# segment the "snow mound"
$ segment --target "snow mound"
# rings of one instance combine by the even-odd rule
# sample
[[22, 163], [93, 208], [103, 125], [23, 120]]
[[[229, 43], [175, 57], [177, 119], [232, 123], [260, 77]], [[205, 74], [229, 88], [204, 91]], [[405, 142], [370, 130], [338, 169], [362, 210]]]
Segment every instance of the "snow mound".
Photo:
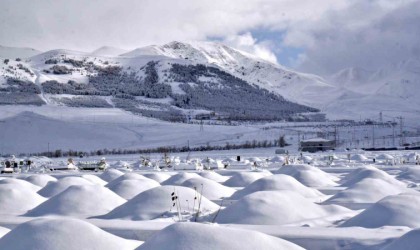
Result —
[[100, 185], [103, 186], [104, 186], [108, 183], [99, 177], [95, 175], [89, 174], [84, 174], [86, 175], [82, 175], [81, 177], [87, 180], [88, 180], [94, 184]]
[[273, 158], [269, 159], [269, 162], [274, 163], [283, 163], [285, 161], [285, 157], [283, 156], [274, 156]]
[[238, 191], [231, 196], [232, 199], [239, 199], [247, 195], [260, 191], [275, 191], [280, 190], [293, 191], [307, 198], [314, 198], [323, 196], [323, 194], [317, 190], [306, 186], [296, 180], [292, 177], [287, 175], [278, 174], [262, 178], [250, 184], [243, 189]]
[[218, 182], [225, 182], [228, 178], [229, 177], [223, 176], [215, 172], [211, 171], [206, 171], [199, 173], [199, 175], [204, 178], [205, 178]]
[[161, 173], [147, 173], [142, 175], [148, 178], [156, 181], [160, 183], [164, 182], [165, 181], [171, 177], [169, 174]]
[[[179, 186], [162, 186], [147, 190], [134, 197], [122, 205], [116, 208], [108, 214], [97, 217], [104, 219], [116, 219], [139, 220], [150, 220], [166, 216], [173, 217], [176, 213], [176, 209], [173, 205], [173, 202], [170, 195], [175, 191], [182, 208], [185, 210], [189, 207], [189, 208], [193, 209], [194, 198], [198, 197], [197, 192], [190, 188]], [[205, 213], [217, 210], [219, 206], [202, 196], [201, 207], [201, 211]], [[195, 209], [197, 209], [198, 201], [195, 204]]]
[[328, 202], [349, 203], [374, 203], [389, 195], [396, 195], [405, 192], [409, 191], [408, 189], [388, 182], [381, 179], [365, 178], [344, 190], [339, 192], [326, 201]]
[[395, 179], [395, 178], [384, 171], [378, 169], [374, 167], [368, 167], [358, 168], [350, 173], [343, 179], [344, 183], [341, 186], [347, 187], [352, 186], [358, 182], [363, 181], [361, 180], [369, 178], [374, 179], [380, 179], [384, 181], [388, 182], [394, 185], [397, 185], [403, 187], [407, 186], [403, 183]]
[[181, 172], [183, 173], [178, 173], [172, 176], [168, 179], [160, 184], [164, 185], [180, 185], [187, 180], [193, 178], [202, 178], [202, 177], [195, 173]]
[[31, 190], [36, 192], [40, 190], [42, 188], [29, 182], [25, 180], [18, 179], [12, 178], [6, 178], [0, 180], [0, 185], [9, 184], [15, 186], [15, 188], [20, 189], [26, 189]]
[[75, 186], [71, 186], [64, 191], [52, 197], [26, 214], [26, 216], [36, 217], [37, 216], [53, 215], [74, 216], [87, 218], [87, 217], [105, 214], [126, 202], [127, 201], [105, 187], [98, 185], [77, 185]]
[[203, 178], [191, 178], [182, 183], [181, 185], [187, 187], [194, 188], [194, 186], [197, 190], [197, 191], [201, 193], [201, 189], [203, 189], [202, 194], [205, 197], [211, 200], [215, 200], [232, 196], [232, 195], [236, 190], [232, 188], [228, 187], [225, 186], [219, 183], [209, 179]]
[[381, 160], [393, 160], [394, 158], [394, 157], [388, 154], [381, 154], [377, 156], [376, 155], [376, 159]]
[[73, 185], [93, 185], [93, 183], [83, 178], [70, 176], [71, 177], [65, 177], [61, 179], [60, 179], [56, 182], [51, 182], [49, 183], [37, 193], [45, 197], [51, 197], [55, 195], [60, 193], [65, 190], [69, 187]]
[[420, 227], [420, 194], [416, 193], [405, 193], [398, 195], [385, 197], [385, 198], [379, 201], [356, 216], [350, 219], [341, 225], [343, 227], [350, 227], [355, 226], [369, 228], [376, 228], [384, 226], [405, 226], [413, 228], [417, 228]]
[[57, 181], [57, 179], [56, 178], [49, 175], [43, 174], [34, 174], [36, 175], [32, 175], [25, 178], [25, 180], [31, 183], [40, 187], [45, 187], [50, 181], [53, 182]]
[[108, 187], [115, 185], [115, 184], [124, 180], [151, 180], [139, 174], [133, 173], [126, 173], [124, 174], [110, 182], [105, 186]]
[[410, 231], [399, 238], [381, 250], [418, 250], [418, 249], [420, 245], [420, 228], [418, 228]]
[[240, 229], [230, 228], [218, 225], [210, 225], [194, 223], [177, 223], [167, 227], [156, 234], [137, 249], [138, 250], [153, 250], [158, 249], [173, 250], [196, 249], [204, 250], [225, 249], [233, 250], [252, 249], [261, 249], [268, 250], [272, 249], [281, 250], [293, 250], [304, 249], [299, 246], [284, 240], [258, 232]]
[[110, 182], [116, 179], [124, 174], [124, 173], [118, 170], [114, 169], [108, 169], [103, 173], [99, 176], [99, 177], [107, 182]]
[[111, 167], [123, 169], [128, 169], [132, 167], [132, 166], [129, 162], [118, 160], [120, 161], [118, 161], [111, 165], [113, 166]]
[[124, 180], [114, 184], [108, 187], [108, 188], [120, 196], [127, 200], [131, 199], [132, 198], [142, 192], [146, 190], [160, 186], [161, 185], [157, 182], [153, 180], [144, 180], [141, 179], [137, 180]]
[[333, 181], [338, 179], [331, 175], [317, 168], [309, 165], [304, 164], [300, 165], [286, 165], [282, 167], [278, 170], [272, 173], [279, 174], [283, 174], [291, 176], [303, 184], [310, 187], [316, 187], [335, 186], [338, 184]]
[[354, 154], [356, 155], [352, 155], [350, 158], [350, 160], [358, 162], [364, 162], [368, 161], [368, 159], [365, 155], [361, 154]]
[[267, 174], [263, 172], [235, 172], [232, 177], [227, 180], [227, 181], [223, 183], [225, 186], [234, 187], [244, 187], [250, 184], [259, 179], [267, 176]]
[[216, 221], [219, 223], [246, 224], [271, 225], [279, 225], [298, 222], [310, 219], [325, 217], [338, 212], [348, 212], [349, 210], [345, 208], [333, 205], [334, 206], [324, 206], [318, 205], [301, 196], [300, 194], [290, 191], [260, 191], [246, 196], [224, 209], [218, 214]]
[[2, 184], [0, 187], [0, 214], [14, 214], [18, 215], [26, 213], [28, 210], [32, 209], [45, 201], [46, 199], [38, 194], [36, 192], [26, 188], [18, 188], [13, 184]]
[[420, 168], [418, 167], [409, 167], [398, 175], [397, 178], [400, 179], [405, 180], [409, 180], [415, 182], [420, 182]]
[[130, 250], [135, 248], [141, 244], [141, 242], [132, 241], [121, 238], [106, 232], [91, 224], [82, 220], [66, 218], [43, 218], [33, 220], [22, 224], [17, 227], [0, 239], [0, 249], [17, 250], [59, 250], [89, 249], [94, 250], [121, 250], [125, 249]]

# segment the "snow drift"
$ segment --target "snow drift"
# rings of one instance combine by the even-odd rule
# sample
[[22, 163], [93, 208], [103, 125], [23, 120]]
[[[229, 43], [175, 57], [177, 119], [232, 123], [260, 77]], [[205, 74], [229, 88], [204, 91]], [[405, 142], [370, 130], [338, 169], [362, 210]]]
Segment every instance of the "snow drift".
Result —
[[271, 191], [280, 190], [293, 191], [307, 198], [313, 198], [322, 197], [323, 195], [322, 193], [315, 189], [310, 188], [305, 186], [292, 177], [287, 175], [278, 174], [262, 178], [250, 184], [243, 189], [238, 191], [231, 196], [232, 199], [239, 199], [249, 194], [260, 191]]
[[138, 248], [138, 250], [153, 250], [157, 249], [174, 250], [187, 250], [198, 249], [203, 250], [226, 249], [232, 250], [253, 249], [261, 249], [268, 250], [272, 249], [281, 250], [297, 250], [302, 248], [294, 244], [284, 240], [258, 232], [240, 229], [236, 229], [215, 225], [209, 225], [194, 223], [177, 223], [163, 229]]
[[33, 220], [22, 224], [17, 227], [0, 239], [0, 249], [15, 250], [65, 250], [83, 249], [98, 250], [132, 250], [141, 244], [141, 242], [128, 240], [116, 236], [106, 232], [91, 224], [78, 219], [62, 218], [44, 218]]
[[53, 182], [57, 181], [57, 179], [56, 178], [49, 175], [43, 174], [36, 174], [29, 176], [25, 178], [25, 180], [31, 183], [40, 187], [45, 187], [50, 181]]
[[298, 222], [310, 219], [325, 217], [340, 212], [349, 212], [350, 210], [335, 205], [329, 206], [324, 206], [318, 205], [306, 199], [296, 192], [288, 191], [259, 191], [246, 196], [224, 209], [220, 211], [216, 219], [217, 223], [246, 224], [273, 225], [279, 225]]
[[84, 217], [84, 218], [92, 216], [105, 214], [117, 207], [126, 202], [127, 201], [105, 187], [98, 185], [76, 185], [70, 187], [64, 191], [52, 197], [37, 207], [27, 213], [26, 216], [37, 217], [35, 216], [55, 215], [59, 215], [80, 217]]
[[35, 192], [27, 188], [22, 188], [18, 186], [11, 184], [0, 184], [0, 214], [10, 214], [19, 215], [25, 213], [29, 210], [37, 206], [46, 200], [46, 199]]
[[56, 182], [50, 182], [43, 188], [37, 192], [41, 195], [45, 197], [51, 197], [55, 195], [60, 193], [65, 190], [69, 187], [73, 185], [94, 185], [93, 183], [83, 178], [70, 176], [71, 177], [65, 177], [61, 179], [60, 179]]
[[405, 226], [413, 228], [420, 227], [420, 194], [414, 193], [406, 193], [398, 195], [389, 196], [379, 201], [361, 213], [342, 224], [341, 227], [349, 227], [356, 226], [368, 228], [376, 228], [384, 226]]
[[215, 181], [205, 178], [191, 178], [182, 183], [181, 185], [187, 187], [193, 188], [195, 187], [201, 194], [201, 188], [203, 188], [202, 195], [207, 198], [211, 200], [214, 200], [229, 197], [236, 191], [235, 189], [228, 187], [225, 186]]
[[409, 191], [409, 189], [396, 184], [385, 181], [381, 179], [370, 178], [366, 178], [350, 186], [346, 189], [339, 192], [325, 202], [344, 203], [374, 203], [389, 195], [394, 195]]
[[157, 182], [153, 180], [141, 179], [137, 180], [123, 180], [112, 185], [108, 186], [108, 188], [120, 196], [127, 200], [131, 199], [132, 198], [142, 192], [149, 189], [160, 186], [161, 185]]
[[300, 165], [286, 165], [282, 167], [278, 170], [272, 173], [279, 174], [283, 174], [291, 176], [303, 184], [310, 187], [316, 187], [335, 186], [338, 184], [333, 181], [337, 181], [337, 178], [317, 168], [309, 165], [304, 164]]
[[383, 250], [418, 250], [418, 249], [420, 245], [420, 227], [419, 229], [415, 229], [405, 234], [398, 239], [393, 242], [389, 245], [382, 249]]
[[225, 186], [234, 187], [244, 187], [250, 184], [259, 179], [267, 176], [268, 174], [265, 172], [235, 172], [232, 177], [227, 180], [227, 181], [223, 183]]

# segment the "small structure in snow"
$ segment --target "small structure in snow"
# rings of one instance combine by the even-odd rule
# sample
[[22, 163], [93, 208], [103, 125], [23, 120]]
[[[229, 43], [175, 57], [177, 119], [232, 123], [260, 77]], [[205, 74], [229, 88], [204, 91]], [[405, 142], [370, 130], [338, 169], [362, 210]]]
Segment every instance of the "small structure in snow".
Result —
[[329, 140], [321, 138], [314, 138], [310, 139], [304, 140], [300, 142], [300, 147], [301, 151], [310, 152], [316, 152], [321, 151], [334, 150], [336, 145], [335, 141], [333, 140]]

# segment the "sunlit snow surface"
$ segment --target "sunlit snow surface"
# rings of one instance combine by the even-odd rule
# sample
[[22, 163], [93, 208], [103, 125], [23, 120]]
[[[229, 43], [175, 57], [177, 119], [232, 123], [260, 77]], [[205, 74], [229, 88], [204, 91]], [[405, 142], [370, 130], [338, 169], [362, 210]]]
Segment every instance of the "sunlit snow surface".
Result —
[[[287, 156], [275, 155], [272, 149], [243, 150], [171, 154], [172, 168], [156, 168], [163, 155], [155, 154], [148, 155], [153, 166], [144, 167], [138, 155], [105, 156], [109, 167], [103, 172], [72, 170], [49, 171], [50, 166], [64, 167], [67, 159], [51, 159], [43, 157], [33, 157], [34, 164], [29, 171], [24, 166], [20, 173], [0, 175], [0, 249], [252, 249], [417, 249], [420, 207], [419, 176], [420, 166], [415, 164], [415, 151], [321, 153], [288, 155], [289, 165], [284, 165]], [[198, 168], [196, 162], [211, 162], [203, 168], [214, 168], [208, 171]], [[98, 161], [98, 157], [81, 159], [81, 161]], [[227, 167], [221, 169], [216, 161], [223, 161]], [[230, 160], [239, 155], [242, 162]]]

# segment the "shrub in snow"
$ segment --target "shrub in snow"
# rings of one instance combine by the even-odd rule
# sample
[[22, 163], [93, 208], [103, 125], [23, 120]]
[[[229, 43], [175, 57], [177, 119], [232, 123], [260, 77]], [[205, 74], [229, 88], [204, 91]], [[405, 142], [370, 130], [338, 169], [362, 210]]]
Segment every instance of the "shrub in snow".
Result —
[[57, 75], [64, 74], [68, 74], [72, 71], [65, 66], [58, 65], [54, 65], [54, 66], [50, 68], [50, 71], [54, 74], [59, 74]]
[[[260, 88], [217, 68], [203, 65], [189, 65], [173, 64], [170, 70], [170, 80], [176, 82], [182, 82], [179, 86], [186, 94], [171, 94], [175, 105], [182, 108], [192, 109], [191, 108], [205, 109], [228, 114], [230, 119], [237, 120], [276, 120], [288, 118], [295, 113], [312, 112], [318, 110], [290, 102], [278, 95], [272, 93], [267, 90]], [[201, 78], [207, 79], [211, 78], [215, 79], [214, 81], [200, 80]]]
[[67, 97], [57, 98], [53, 98], [54, 100], [59, 102], [67, 106], [72, 107], [77, 107], [98, 108], [109, 108], [114, 107], [105, 100], [99, 97], [87, 96], [79, 96], [77, 97], [73, 97], [69, 98]]
[[[176, 196], [178, 196], [180, 209], [183, 215], [190, 216], [194, 215], [198, 209], [198, 202], [196, 201], [199, 195], [194, 189], [180, 186], [160, 186], [142, 192], [128, 201], [124, 204], [116, 208], [106, 215], [100, 216], [97, 218], [108, 219], [146, 220], [150, 220], [165, 217], [178, 217], [178, 205], [174, 206], [174, 202], [171, 198], [171, 194], [175, 192]], [[220, 207], [203, 196], [202, 198], [200, 210], [202, 214], [207, 214], [216, 210]]]

